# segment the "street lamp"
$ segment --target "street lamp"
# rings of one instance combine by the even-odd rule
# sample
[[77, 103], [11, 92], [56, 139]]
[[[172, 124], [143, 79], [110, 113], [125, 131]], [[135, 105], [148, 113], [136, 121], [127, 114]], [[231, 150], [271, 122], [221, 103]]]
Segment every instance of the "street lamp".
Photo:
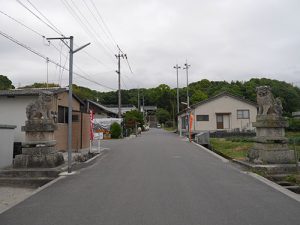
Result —
[[[68, 173], [71, 173], [72, 149], [72, 100], [73, 96], [72, 92], [73, 78], [73, 54], [90, 45], [90, 43], [88, 43], [74, 50], [73, 47], [73, 35], [69, 37], [47, 38], [45, 39], [50, 40], [60, 40], [68, 47], [69, 51], [69, 86], [68, 105]], [[65, 40], [69, 40], [69, 46], [65, 41]]]

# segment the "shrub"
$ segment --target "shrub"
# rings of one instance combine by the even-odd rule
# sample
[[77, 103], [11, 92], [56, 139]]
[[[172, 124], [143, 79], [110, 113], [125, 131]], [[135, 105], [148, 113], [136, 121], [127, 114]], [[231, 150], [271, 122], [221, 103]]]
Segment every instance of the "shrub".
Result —
[[289, 121], [289, 128], [288, 126], [287, 130], [292, 131], [300, 131], [300, 119], [290, 118]]
[[121, 134], [121, 126], [116, 122], [115, 122], [111, 125], [110, 129], [111, 133], [111, 137], [114, 139], [116, 139], [120, 138]]

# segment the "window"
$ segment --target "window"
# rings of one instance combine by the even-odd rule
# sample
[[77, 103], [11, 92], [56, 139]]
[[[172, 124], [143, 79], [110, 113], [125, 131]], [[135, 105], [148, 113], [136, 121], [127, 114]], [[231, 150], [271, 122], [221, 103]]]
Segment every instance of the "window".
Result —
[[197, 121], [209, 121], [209, 115], [197, 115], [196, 118]]
[[68, 123], [68, 108], [63, 106], [58, 106], [58, 123]]
[[79, 122], [79, 115], [72, 115], [72, 122]]
[[250, 118], [250, 114], [249, 110], [237, 110], [237, 119], [249, 119]]

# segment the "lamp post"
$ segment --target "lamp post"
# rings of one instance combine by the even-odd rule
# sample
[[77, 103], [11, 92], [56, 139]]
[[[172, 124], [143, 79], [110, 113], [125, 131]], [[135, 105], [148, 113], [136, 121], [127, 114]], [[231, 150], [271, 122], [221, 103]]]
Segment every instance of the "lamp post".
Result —
[[186, 64], [185, 62], [183, 69], [187, 70], [186, 71], [187, 86], [187, 107], [189, 108], [190, 103], [189, 100], [189, 85], [188, 74], [188, 70], [191, 65], [188, 64], [186, 60]]
[[[69, 37], [49, 38], [45, 38], [48, 40], [61, 40], [69, 49], [69, 86], [68, 105], [68, 173], [71, 173], [72, 150], [72, 100], [73, 94], [72, 94], [73, 74], [73, 54], [79, 51], [89, 45], [91, 43], [88, 43], [74, 50], [73, 49], [73, 36], [71, 36]], [[69, 46], [65, 41], [66, 39], [70, 41]]]

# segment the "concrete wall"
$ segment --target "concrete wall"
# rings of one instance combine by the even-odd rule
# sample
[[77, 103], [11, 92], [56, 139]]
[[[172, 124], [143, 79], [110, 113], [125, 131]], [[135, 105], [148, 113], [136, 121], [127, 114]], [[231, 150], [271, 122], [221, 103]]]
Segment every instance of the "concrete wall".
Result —
[[0, 124], [0, 168], [6, 167], [11, 165], [13, 161], [13, 148], [14, 134], [14, 130], [16, 127], [17, 126], [8, 125], [4, 125]]
[[20, 142], [25, 141], [25, 133], [21, 131], [21, 126], [24, 126], [27, 119], [26, 116], [26, 108], [28, 104], [35, 101], [38, 97], [39, 96], [18, 96], [11, 98], [13, 97], [0, 96], [0, 124], [9, 124], [17, 126], [14, 133], [14, 141], [16, 142]]
[[[12, 97], [0, 96], [0, 124], [9, 124], [17, 126], [15, 130], [13, 138], [15, 142], [21, 142], [25, 141], [25, 132], [21, 132], [21, 126], [24, 126], [27, 119], [26, 114], [26, 109], [27, 105], [37, 100], [38, 96], [18, 96]], [[73, 122], [73, 142], [72, 144], [75, 151], [81, 148], [89, 148], [89, 139], [87, 138], [89, 133], [89, 115], [84, 113], [80, 113], [80, 103], [73, 97], [73, 111], [78, 111], [72, 114], [76, 114], [80, 117], [78, 122]], [[54, 136], [57, 142], [57, 146], [56, 146], [58, 150], [67, 150], [67, 140], [68, 134], [67, 123], [57, 123], [58, 129], [54, 132]], [[53, 106], [50, 110], [54, 112], [58, 112], [58, 105], [68, 107], [68, 92], [63, 92], [54, 97]]]
[[[257, 108], [253, 105], [247, 103], [228, 96], [222, 96], [222, 97], [214, 99], [213, 100], [198, 106], [194, 109], [192, 109], [192, 113], [194, 116], [194, 120], [193, 127], [192, 131], [196, 132], [203, 131], [226, 130], [231, 130], [236, 129], [245, 130], [243, 129], [249, 130], [253, 129], [252, 122], [255, 122], [257, 113]], [[249, 110], [250, 115], [249, 119], [237, 119], [237, 110]], [[217, 129], [217, 113], [224, 114], [224, 129]], [[197, 115], [209, 115], [209, 121], [197, 121]], [[183, 114], [179, 116], [178, 130], [181, 128], [181, 119], [184, 115]], [[186, 129], [182, 129], [183, 131]]]

